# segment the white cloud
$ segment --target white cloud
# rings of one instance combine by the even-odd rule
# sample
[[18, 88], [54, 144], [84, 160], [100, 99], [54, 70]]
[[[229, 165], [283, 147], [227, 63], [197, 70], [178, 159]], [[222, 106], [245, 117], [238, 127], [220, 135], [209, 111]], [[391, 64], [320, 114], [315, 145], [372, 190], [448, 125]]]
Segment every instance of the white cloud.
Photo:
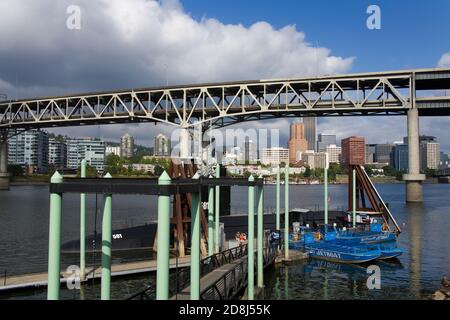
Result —
[[[43, 95], [59, 95], [67, 93], [161, 85], [167, 81], [171, 84], [249, 79], [288, 77], [348, 72], [351, 68], [353, 58], [333, 56], [328, 48], [316, 48], [305, 41], [305, 35], [292, 24], [278, 30], [265, 22], [258, 22], [248, 27], [238, 24], [224, 24], [217, 20], [207, 18], [197, 21], [184, 11], [179, 1], [174, 0], [158, 2], [151, 0], [101, 0], [97, 1], [83, 0], [39, 1], [13, 0], [0, 2], [1, 17], [0, 22], [0, 69], [1, 73], [0, 92], [5, 91], [12, 99]], [[125, 131], [131, 131], [142, 140], [151, 140], [152, 133], [162, 130], [162, 126], [128, 125], [124, 126], [87, 127], [57, 130], [77, 134], [100, 134], [116, 139]], [[79, 5], [82, 13], [81, 30], [69, 30], [66, 26], [67, 15], [66, 10], [69, 5]]]
[[442, 67], [440, 68], [446, 67], [450, 67], [450, 52], [443, 54], [438, 63], [438, 67]]

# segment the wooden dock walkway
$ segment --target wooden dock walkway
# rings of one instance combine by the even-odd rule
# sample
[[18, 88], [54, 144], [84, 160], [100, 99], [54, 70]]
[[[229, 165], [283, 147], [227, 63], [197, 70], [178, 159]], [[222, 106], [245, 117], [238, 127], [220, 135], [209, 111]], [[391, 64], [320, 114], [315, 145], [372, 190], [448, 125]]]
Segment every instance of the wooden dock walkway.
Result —
[[[0, 287], [0, 292], [40, 287], [47, 287], [47, 272], [42, 273], [26, 274], [7, 277], [5, 282], [2, 278], [1, 280]], [[115, 264], [111, 266], [111, 276], [115, 277], [146, 273], [155, 272], [157, 268], [157, 264], [156, 260], [147, 260], [143, 261]], [[190, 255], [183, 258], [178, 258], [178, 264], [176, 258], [170, 259], [170, 269], [181, 268], [190, 266]], [[86, 268], [86, 272], [87, 276], [85, 281], [93, 279], [101, 278], [101, 265], [94, 270], [90, 267]], [[65, 283], [68, 277], [72, 275], [61, 271], [61, 283]]]

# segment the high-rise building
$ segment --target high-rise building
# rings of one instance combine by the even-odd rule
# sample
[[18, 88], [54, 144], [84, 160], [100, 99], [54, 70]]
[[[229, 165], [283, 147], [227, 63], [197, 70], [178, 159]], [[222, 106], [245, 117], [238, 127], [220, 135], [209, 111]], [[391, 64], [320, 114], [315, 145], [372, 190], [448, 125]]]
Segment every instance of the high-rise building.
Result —
[[316, 130], [317, 121], [316, 117], [305, 117], [303, 118], [304, 130], [304, 137], [307, 141], [308, 145], [307, 149], [310, 150], [316, 150], [316, 143], [317, 139]]
[[340, 159], [342, 151], [341, 147], [337, 147], [336, 145], [328, 145], [326, 149], [326, 153], [328, 154], [329, 158], [329, 163], [340, 163]]
[[48, 135], [46, 132], [35, 129], [32, 129], [14, 136], [8, 140], [8, 162], [11, 164], [15, 164], [19, 165], [28, 173], [48, 173], [48, 164], [49, 140]]
[[398, 144], [393, 147], [392, 167], [393, 166], [397, 171], [402, 172], [408, 172], [408, 145], [406, 144]]
[[245, 163], [253, 163], [257, 161], [257, 147], [255, 142], [246, 137], [244, 145], [244, 159]]
[[443, 152], [441, 152], [440, 159], [440, 168], [442, 169], [446, 169], [450, 167], [450, 164], [449, 155]]
[[72, 138], [67, 141], [67, 167], [71, 169], [78, 169], [82, 160], [85, 158], [88, 165], [96, 168], [97, 171], [101, 173], [104, 171], [105, 153], [105, 142], [101, 140], [93, 138]]
[[171, 155], [171, 143], [169, 139], [164, 135], [163, 134], [159, 134], [155, 137], [154, 142], [154, 156], [165, 157], [167, 157]]
[[297, 120], [291, 124], [290, 129], [290, 139], [288, 144], [289, 154], [289, 163], [295, 163], [299, 160], [300, 154], [308, 149], [308, 143], [305, 137], [304, 128], [304, 124]]
[[133, 157], [134, 153], [134, 138], [129, 134], [125, 134], [121, 139], [121, 145], [120, 147], [121, 155], [119, 155], [123, 158], [129, 158]]
[[107, 145], [105, 149], [105, 155], [108, 156], [108, 155], [113, 154], [117, 156], [120, 156], [121, 152], [119, 151], [121, 150], [120, 146], [113, 146]]
[[337, 145], [336, 135], [330, 134], [324, 134], [322, 133], [318, 135], [317, 147], [317, 151], [320, 152], [325, 152], [328, 145]]
[[283, 163], [288, 163], [289, 159], [289, 149], [278, 147], [274, 147], [270, 148], [264, 148], [262, 151], [262, 156], [261, 160], [262, 164], [267, 165], [271, 164], [275, 165]]
[[427, 142], [421, 142], [420, 145], [420, 158], [422, 172], [423, 171], [427, 169], [437, 169], [439, 168], [440, 158], [440, 144], [437, 142], [431, 142], [425, 141]]
[[365, 141], [365, 137], [359, 137], [353, 136], [342, 140], [341, 144], [342, 146], [342, 151], [341, 160], [342, 164], [347, 166], [350, 165], [364, 165], [366, 160]]
[[392, 144], [376, 144], [375, 149], [375, 162], [379, 163], [383, 163], [390, 164], [392, 156], [392, 152], [394, 145]]
[[376, 148], [377, 145], [375, 144], [366, 144], [366, 163], [371, 164], [376, 162], [375, 158]]
[[48, 160], [49, 166], [53, 167], [54, 169], [61, 170], [66, 168], [67, 166], [67, 146], [66, 142], [62, 141], [59, 141], [53, 138], [52, 138], [50, 139], [49, 140], [49, 145]]

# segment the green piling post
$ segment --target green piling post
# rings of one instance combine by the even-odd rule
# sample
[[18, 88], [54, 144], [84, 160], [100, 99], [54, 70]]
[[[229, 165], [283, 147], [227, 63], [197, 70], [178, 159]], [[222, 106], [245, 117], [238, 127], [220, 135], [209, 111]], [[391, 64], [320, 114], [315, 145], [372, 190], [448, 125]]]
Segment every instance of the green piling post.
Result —
[[[214, 242], [215, 248], [214, 252], [219, 254], [220, 247], [219, 249], [220, 243], [220, 186], [216, 186], [215, 189], [215, 228], [214, 226], [215, 237]], [[217, 164], [216, 169], [216, 178], [219, 179], [220, 177], [220, 164]]]
[[324, 171], [324, 223], [326, 227], [328, 224], [328, 168], [325, 168]]
[[[191, 300], [200, 300], [200, 199], [200, 193], [193, 193], [192, 196], [191, 224], [191, 257], [190, 280], [190, 296]], [[198, 172], [193, 177], [194, 180], [198, 180], [200, 176]]]
[[289, 166], [287, 163], [285, 166], [285, 213], [284, 238], [285, 260], [289, 260]]
[[[50, 195], [49, 243], [48, 262], [48, 277], [47, 300], [59, 300], [60, 294], [60, 257], [61, 235], [61, 224], [62, 202], [62, 194], [52, 193]], [[57, 170], [51, 178], [51, 183], [63, 183], [63, 178]]]
[[[158, 195], [158, 215], [157, 238], [157, 243], [158, 247], [157, 252], [157, 280], [156, 287], [157, 289], [156, 300], [169, 300], [169, 276], [170, 268], [169, 270], [170, 238], [170, 196], [164, 195]], [[171, 180], [168, 174], [164, 170], [158, 181], [159, 185], [171, 185]]]
[[[214, 187], [210, 186], [208, 192], [208, 255], [210, 256], [214, 254], [214, 236], [215, 238], [214, 231]], [[212, 179], [212, 176], [210, 176], [210, 179]]]
[[353, 169], [352, 174], [352, 214], [352, 218], [353, 228], [356, 228], [356, 171], [357, 170]]
[[[263, 219], [264, 197], [264, 185], [258, 187], [258, 202], [257, 215], [258, 219], [257, 224], [258, 229], [257, 240], [257, 286], [260, 288], [264, 288], [263, 258], [263, 248], [264, 228]], [[264, 179], [261, 175], [258, 179]]]
[[276, 181], [276, 230], [280, 230], [281, 229], [280, 222], [280, 167], [278, 164], [277, 168]]
[[[85, 233], [86, 225], [86, 194], [81, 192], [80, 197], [80, 279], [85, 281], [85, 249], [86, 237]], [[81, 178], [86, 178], [86, 166], [87, 162], [84, 158], [81, 162]]]
[[[102, 263], [101, 286], [101, 300], [110, 300], [111, 276], [111, 265], [112, 243], [112, 194], [104, 194], [104, 203], [102, 223]], [[113, 177], [108, 173], [103, 177], [108, 179]]]
[[[248, 245], [248, 300], [254, 300], [254, 216], [255, 212], [254, 208], [255, 202], [255, 187], [252, 185], [248, 187], [248, 235], [247, 239]], [[248, 179], [249, 183], [253, 185], [254, 178], [251, 174]]]

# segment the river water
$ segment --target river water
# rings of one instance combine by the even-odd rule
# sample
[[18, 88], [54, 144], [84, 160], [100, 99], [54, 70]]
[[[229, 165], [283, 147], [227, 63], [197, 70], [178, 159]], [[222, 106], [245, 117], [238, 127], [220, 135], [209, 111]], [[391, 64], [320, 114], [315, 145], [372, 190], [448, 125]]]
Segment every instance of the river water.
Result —
[[[440, 286], [441, 277], [450, 273], [450, 184], [424, 184], [424, 203], [419, 205], [405, 204], [404, 184], [379, 184], [377, 188], [386, 202], [403, 230], [398, 244], [405, 251], [396, 263], [376, 263], [381, 269], [381, 289], [369, 290], [366, 284], [367, 279], [366, 266], [347, 266], [313, 261], [295, 264], [288, 267], [276, 267], [268, 271], [266, 277], [266, 299], [425, 299]], [[10, 191], [0, 191], [0, 282], [12, 275], [47, 271], [49, 201], [48, 186], [13, 186]], [[118, 196], [113, 197], [113, 228], [141, 225], [156, 219], [156, 196]], [[291, 185], [290, 190], [290, 208], [308, 208], [313, 210], [322, 209], [323, 185]], [[69, 194], [63, 197], [62, 242], [79, 238], [79, 195]], [[112, 299], [122, 299], [154, 282], [154, 274], [114, 280], [112, 284]], [[101, 229], [102, 196], [87, 195], [87, 234]], [[99, 297], [100, 287], [98, 281], [85, 287], [83, 291], [62, 289], [62, 299], [91, 299]], [[330, 210], [346, 208], [347, 200], [347, 185], [330, 185], [329, 190], [331, 199]], [[247, 207], [246, 190], [240, 187], [232, 188], [232, 214], [245, 212]], [[46, 291], [37, 289], [23, 292], [0, 295], [0, 299], [45, 299]], [[113, 263], [150, 258], [151, 252], [113, 255]], [[273, 211], [275, 206], [275, 190], [273, 185], [266, 185], [265, 190], [265, 211]], [[61, 259], [62, 268], [78, 263], [78, 255], [63, 255]], [[101, 258], [88, 254], [86, 263], [99, 265]], [[285, 199], [282, 190], [280, 199]]]

